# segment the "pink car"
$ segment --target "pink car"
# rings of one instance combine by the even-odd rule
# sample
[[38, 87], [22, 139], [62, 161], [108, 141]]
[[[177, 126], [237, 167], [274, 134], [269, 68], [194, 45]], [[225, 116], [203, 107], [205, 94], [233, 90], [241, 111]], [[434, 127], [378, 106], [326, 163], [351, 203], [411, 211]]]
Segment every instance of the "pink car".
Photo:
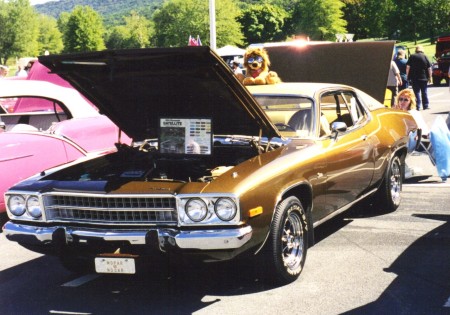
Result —
[[125, 135], [119, 133], [119, 129], [109, 118], [100, 114], [94, 106], [87, 101], [74, 89], [44, 81], [26, 80], [0, 80], [0, 213], [5, 212], [4, 193], [9, 187], [26, 178], [46, 169], [73, 161], [86, 155], [101, 154], [115, 150], [115, 142], [131, 143], [131, 139]]

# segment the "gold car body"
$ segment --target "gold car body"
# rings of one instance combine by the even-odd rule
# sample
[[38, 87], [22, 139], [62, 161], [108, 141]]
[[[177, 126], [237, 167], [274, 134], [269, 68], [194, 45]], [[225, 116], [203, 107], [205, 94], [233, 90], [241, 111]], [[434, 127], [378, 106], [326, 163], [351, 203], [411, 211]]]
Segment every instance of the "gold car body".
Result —
[[[43, 62], [69, 79], [129, 135], [136, 139], [135, 148], [118, 144], [118, 152], [93, 159], [86, 159], [43, 172], [11, 188], [6, 195], [7, 210], [10, 220], [2, 230], [7, 238], [46, 253], [58, 247], [60, 253], [74, 255], [97, 255], [126, 248], [129, 254], [137, 254], [142, 246], [154, 247], [161, 252], [174, 251], [195, 255], [208, 260], [226, 260], [245, 252], [257, 255], [267, 243], [277, 250], [277, 239], [296, 250], [293, 266], [281, 272], [283, 280], [292, 281], [301, 271], [306, 253], [305, 242], [313, 244], [313, 228], [381, 188], [392, 209], [398, 207], [400, 201], [401, 175], [410, 137], [418, 129], [414, 119], [406, 112], [387, 108], [366, 93], [347, 85], [324, 83], [288, 83], [243, 87], [219, 58], [206, 47], [195, 48], [106, 52], [41, 58]], [[206, 129], [211, 128], [212, 143], [203, 143], [203, 151], [178, 154], [175, 144], [173, 151], [163, 152], [160, 144], [164, 142], [165, 150], [172, 150], [171, 142], [181, 133], [173, 132], [161, 143], [148, 137], [160, 137], [164, 134], [163, 123], [182, 123], [187, 118], [196, 118], [203, 124], [203, 117], [210, 117]], [[302, 204], [293, 208], [300, 215], [285, 219], [295, 223], [293, 235], [271, 238], [274, 228], [280, 233], [280, 205], [285, 206], [294, 196]], [[186, 58], [200, 67], [192, 78], [180, 76], [178, 69], [166, 69], [175, 58], [184, 66]], [[166, 88], [181, 78], [184, 84], [177, 92]], [[132, 96], [137, 102], [129, 102], [130, 109], [126, 110], [122, 104]], [[291, 254], [287, 253], [281, 264], [290, 265]], [[139, 79], [128, 80], [127, 71], [134, 76], [139, 73]], [[160, 83], [163, 89], [147, 88]], [[277, 272], [284, 268], [276, 261]], [[123, 91], [117, 90], [120, 85], [126, 87]], [[207, 57], [211, 59], [209, 63], [202, 60]]]

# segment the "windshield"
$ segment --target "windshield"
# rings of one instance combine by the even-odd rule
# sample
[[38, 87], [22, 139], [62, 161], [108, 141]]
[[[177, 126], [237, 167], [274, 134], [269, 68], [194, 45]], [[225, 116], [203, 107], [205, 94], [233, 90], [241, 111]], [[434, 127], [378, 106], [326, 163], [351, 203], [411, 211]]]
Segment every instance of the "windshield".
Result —
[[268, 95], [255, 95], [255, 97], [258, 102], [267, 115], [279, 130], [281, 132], [295, 132], [296, 136], [301, 137], [313, 137], [315, 128], [314, 119], [314, 108], [312, 100], [306, 97], [292, 96]]

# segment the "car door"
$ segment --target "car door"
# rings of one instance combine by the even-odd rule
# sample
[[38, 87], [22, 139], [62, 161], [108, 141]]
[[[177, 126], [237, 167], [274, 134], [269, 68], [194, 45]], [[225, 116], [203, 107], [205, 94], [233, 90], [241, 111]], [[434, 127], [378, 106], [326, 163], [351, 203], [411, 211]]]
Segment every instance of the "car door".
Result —
[[355, 200], [369, 187], [373, 176], [374, 169], [373, 146], [366, 130], [365, 126], [369, 120], [369, 115], [365, 109], [358, 100], [356, 94], [350, 90], [339, 90], [328, 92], [321, 95], [320, 100], [322, 114], [328, 112], [327, 119], [331, 126], [336, 122], [343, 122], [347, 125], [347, 129], [336, 134], [332, 134], [326, 150], [327, 154], [326, 176], [327, 180], [326, 191], [326, 214], [341, 208]]

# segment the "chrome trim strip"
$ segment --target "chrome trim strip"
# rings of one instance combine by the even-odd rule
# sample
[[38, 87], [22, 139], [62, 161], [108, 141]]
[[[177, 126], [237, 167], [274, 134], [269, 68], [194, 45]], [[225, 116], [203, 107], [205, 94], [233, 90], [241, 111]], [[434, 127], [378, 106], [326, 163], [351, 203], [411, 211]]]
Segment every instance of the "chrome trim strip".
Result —
[[[153, 230], [131, 230], [111, 231], [99, 229], [92, 230], [77, 228], [67, 228], [59, 226], [51, 227], [40, 227], [25, 225], [8, 221], [3, 228], [3, 233], [9, 240], [31, 245], [41, 245], [50, 244], [53, 240], [53, 234], [56, 230], [61, 229], [65, 231], [65, 237], [67, 242], [71, 242], [74, 236], [101, 239], [105, 241], [127, 241], [134, 245], [139, 244], [146, 245], [146, 237], [148, 232]], [[234, 249], [242, 246], [250, 240], [252, 236], [252, 228], [248, 226], [232, 229], [202, 230], [190, 231], [180, 231], [173, 229], [156, 229], [158, 236], [160, 248], [171, 247], [177, 247], [183, 249], [216, 250]]]
[[347, 210], [351, 207], [358, 202], [362, 200], [368, 196], [374, 193], [377, 189], [376, 188], [363, 195], [359, 198], [356, 200], [337, 210], [325, 217], [320, 220], [313, 223], [313, 228], [315, 228], [321, 224], [325, 222], [338, 215]]
[[176, 232], [174, 236], [170, 231], [164, 230], [158, 230], [158, 234], [159, 236], [163, 235], [174, 239], [179, 248], [184, 249], [216, 250], [219, 249], [233, 249], [241, 247], [251, 239], [252, 235], [252, 230], [251, 225], [237, 229], [207, 230], [186, 231]]

